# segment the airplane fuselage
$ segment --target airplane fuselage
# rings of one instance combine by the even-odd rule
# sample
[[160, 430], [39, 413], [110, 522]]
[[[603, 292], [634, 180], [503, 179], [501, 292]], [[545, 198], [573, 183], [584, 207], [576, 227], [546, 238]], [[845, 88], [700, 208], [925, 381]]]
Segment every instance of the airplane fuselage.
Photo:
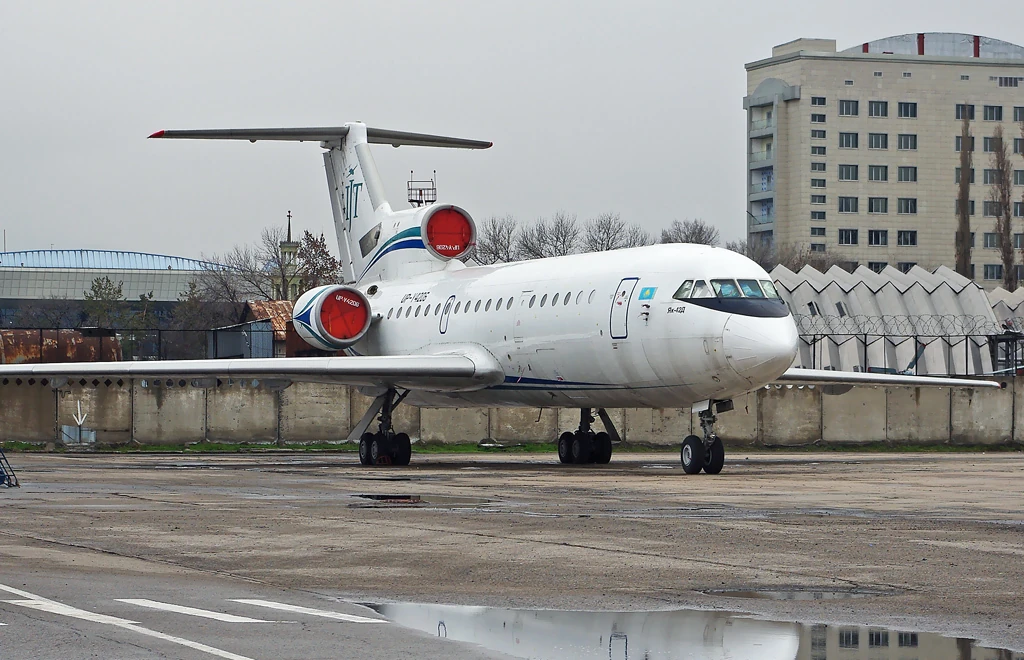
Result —
[[435, 406], [678, 407], [705, 400], [728, 399], [771, 382], [790, 367], [797, 351], [797, 333], [792, 316], [780, 299], [745, 297], [673, 298], [685, 281], [710, 283], [717, 280], [771, 282], [771, 277], [751, 260], [727, 250], [689, 244], [670, 244], [487, 266], [466, 267], [455, 261], [446, 269], [406, 279], [361, 283], [359, 287], [369, 298], [375, 320], [365, 338], [351, 349], [354, 355], [406, 355], [435, 351], [443, 345], [480, 345], [502, 364], [505, 382], [481, 390], [457, 392], [412, 391], [408, 403]]

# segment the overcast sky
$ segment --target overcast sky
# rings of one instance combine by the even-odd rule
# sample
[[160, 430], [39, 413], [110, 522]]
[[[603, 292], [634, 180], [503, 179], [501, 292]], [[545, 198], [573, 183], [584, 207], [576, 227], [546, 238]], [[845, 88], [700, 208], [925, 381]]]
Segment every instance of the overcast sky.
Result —
[[698, 217], [717, 224], [725, 240], [742, 237], [744, 230], [744, 63], [770, 56], [771, 46], [800, 37], [835, 38], [840, 49], [885, 36], [922, 31], [969, 32], [1020, 43], [1024, 3], [1000, 0], [985, 7], [953, 0], [828, 2], [528, 1], [225, 2], [178, 0], [172, 2], [67, 2], [2, 0], [0, 6], [0, 221], [10, 250], [57, 247], [134, 250], [195, 257], [254, 240], [263, 226], [282, 222], [290, 209], [295, 227], [334, 235], [320, 149], [314, 144], [168, 141], [145, 140], [158, 129], [330, 125], [356, 120], [378, 127], [492, 140], [495, 147], [484, 151], [373, 147], [393, 207], [402, 208], [409, 169], [423, 178], [436, 168], [440, 198], [464, 207], [478, 219], [510, 213], [524, 223], [561, 209], [585, 218], [610, 210], [655, 232], [673, 220]]

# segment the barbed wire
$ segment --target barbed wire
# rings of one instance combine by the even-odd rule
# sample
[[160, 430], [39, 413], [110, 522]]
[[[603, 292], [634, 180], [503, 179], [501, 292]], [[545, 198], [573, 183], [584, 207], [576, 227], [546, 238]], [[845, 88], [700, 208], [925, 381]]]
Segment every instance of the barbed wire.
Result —
[[1000, 321], [994, 321], [986, 315], [884, 315], [878, 316], [858, 315], [834, 316], [794, 314], [799, 332], [803, 335], [852, 335], [942, 337], [985, 336], [1024, 331], [1024, 317], [1013, 317]]

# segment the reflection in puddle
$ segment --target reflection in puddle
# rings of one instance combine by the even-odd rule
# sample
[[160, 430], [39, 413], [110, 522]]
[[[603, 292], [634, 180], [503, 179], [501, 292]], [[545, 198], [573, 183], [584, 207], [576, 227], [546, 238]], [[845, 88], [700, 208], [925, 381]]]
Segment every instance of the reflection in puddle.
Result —
[[732, 598], [768, 599], [773, 600], [840, 600], [890, 595], [895, 592], [886, 592], [862, 589], [838, 590], [829, 591], [802, 589], [793, 589], [789, 590], [742, 590], [738, 591], [720, 590], [710, 590], [703, 593]]
[[518, 658], [625, 660], [629, 658], [715, 660], [825, 660], [829, 658], [923, 660], [1024, 660], [1024, 655], [975, 646], [973, 640], [948, 638], [939, 635], [861, 626], [814, 625], [767, 621], [731, 613], [696, 610], [641, 612], [588, 612], [545, 610], [516, 610], [482, 607], [405, 603], [370, 605], [374, 610], [401, 625], [433, 635], [471, 643]]

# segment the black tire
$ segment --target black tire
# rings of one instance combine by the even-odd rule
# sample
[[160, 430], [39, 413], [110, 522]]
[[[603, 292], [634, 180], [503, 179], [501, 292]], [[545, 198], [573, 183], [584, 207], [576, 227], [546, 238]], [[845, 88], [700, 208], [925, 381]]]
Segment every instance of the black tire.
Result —
[[411, 458], [411, 439], [406, 433], [397, 433], [394, 438], [395, 454], [393, 460], [393, 465], [405, 466], [409, 465]]
[[370, 465], [377, 465], [385, 454], [383, 438], [380, 433], [373, 435], [372, 439], [369, 444], [370, 446]]
[[557, 446], [558, 456], [560, 463], [565, 464], [572, 463], [572, 443], [575, 435], [571, 432], [563, 432], [558, 439]]
[[608, 464], [612, 456], [613, 450], [611, 438], [608, 433], [600, 432], [595, 435], [593, 440], [594, 448], [594, 454], [593, 459], [596, 464]]
[[372, 463], [370, 456], [370, 444], [375, 436], [371, 433], [363, 433], [359, 442], [359, 460], [362, 465], [371, 465]]
[[591, 436], [581, 435], [575, 435], [571, 446], [572, 460], [573, 464], [585, 464], [591, 462], [593, 451], [593, 444]]
[[707, 449], [705, 453], [705, 464], [703, 469], [707, 474], [718, 475], [722, 470], [724, 465], [725, 455], [724, 445], [720, 439], [716, 437]]
[[685, 438], [682, 445], [680, 454], [682, 466], [684, 470], [687, 474], [697, 474], [703, 469], [705, 460], [705, 449], [703, 441], [697, 436], [691, 435]]

